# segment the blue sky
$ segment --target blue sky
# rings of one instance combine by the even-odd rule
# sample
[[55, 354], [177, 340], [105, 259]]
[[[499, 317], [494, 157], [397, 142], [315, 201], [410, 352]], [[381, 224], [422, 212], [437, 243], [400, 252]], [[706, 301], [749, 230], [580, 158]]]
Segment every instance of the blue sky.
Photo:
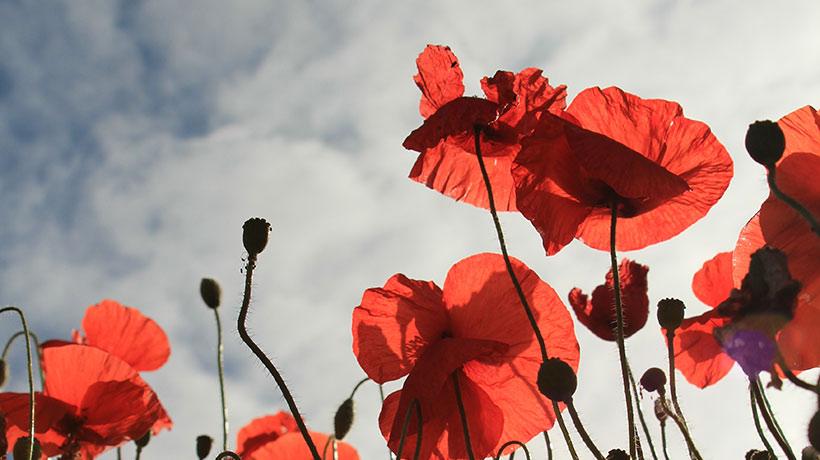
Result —
[[[738, 231], [767, 194], [761, 169], [745, 157], [742, 141], [746, 126], [755, 119], [777, 118], [801, 106], [820, 103], [820, 36], [816, 32], [818, 2], [708, 1], [548, 2], [202, 1], [0, 1], [0, 217], [0, 301], [23, 307], [41, 337], [68, 337], [88, 305], [109, 297], [139, 308], [158, 320], [171, 337], [174, 355], [166, 367], [148, 377], [177, 423], [173, 431], [156, 438], [146, 452], [157, 458], [191, 457], [195, 435], [219, 433], [212, 318], [197, 296], [200, 277], [217, 277], [223, 285], [225, 323], [232, 324], [241, 299], [241, 224], [250, 216], [268, 217], [274, 228], [269, 249], [261, 256], [251, 321], [255, 336], [281, 366], [313, 428], [329, 431], [334, 409], [363, 374], [350, 351], [350, 313], [367, 287], [380, 286], [393, 272], [441, 283], [451, 264], [473, 253], [498, 250], [488, 214], [456, 203], [406, 179], [415, 156], [400, 147], [405, 135], [419, 124], [414, 59], [427, 43], [449, 44], [461, 61], [468, 93], [479, 93], [478, 79], [499, 69], [541, 68], [554, 84], [567, 84], [571, 96], [589, 86], [618, 86], [636, 94], [679, 101], [689, 117], [707, 122], [735, 159], [735, 177], [723, 200], [702, 220], [676, 239], [627, 255], [650, 266], [650, 304], [667, 295], [685, 299], [693, 315], [703, 308], [690, 293], [691, 276], [707, 258], [733, 247]], [[703, 392], [684, 385], [680, 398], [707, 458], [740, 458], [747, 449], [758, 445], [748, 412], [742, 375], [736, 369], [728, 379]], [[610, 424], [611, 414], [621, 412], [615, 348], [578, 329], [582, 352], [578, 405], [594, 438], [607, 448], [622, 447], [625, 427]], [[602, 282], [609, 257], [575, 242], [553, 258], [544, 258], [536, 233], [522, 217], [503, 216], [512, 253], [532, 267], [563, 296], [575, 285], [588, 291]], [[284, 407], [278, 392], [231, 331], [226, 346], [232, 433], [251, 419]], [[359, 418], [349, 437], [366, 459], [385, 457], [377, 429], [378, 395], [371, 385], [362, 389]], [[790, 439], [802, 447], [812, 402], [787, 385], [787, 392], [772, 396]], [[663, 364], [662, 340], [651, 325], [628, 342], [635, 369]], [[11, 334], [17, 327], [4, 320], [0, 332]], [[21, 389], [20, 365], [11, 388]]]

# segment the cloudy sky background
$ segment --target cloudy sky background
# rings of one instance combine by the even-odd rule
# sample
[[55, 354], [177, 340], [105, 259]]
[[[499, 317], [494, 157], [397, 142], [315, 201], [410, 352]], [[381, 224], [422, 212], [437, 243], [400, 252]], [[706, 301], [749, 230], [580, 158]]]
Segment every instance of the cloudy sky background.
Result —
[[[472, 253], [498, 250], [489, 214], [441, 196], [406, 178], [416, 155], [401, 148], [403, 138], [420, 123], [414, 59], [427, 43], [449, 44], [461, 61], [468, 93], [479, 93], [479, 79], [500, 69], [542, 68], [553, 84], [566, 84], [572, 97], [587, 86], [617, 86], [647, 98], [680, 101], [689, 117], [707, 122], [735, 159], [735, 176], [725, 196], [706, 217], [677, 238], [627, 255], [649, 266], [650, 303], [671, 295], [687, 300], [690, 315], [705, 309], [690, 293], [691, 275], [716, 252], [732, 249], [738, 232], [767, 194], [762, 169], [747, 158], [741, 144], [746, 126], [755, 119], [776, 118], [805, 105], [820, 103], [820, 3], [746, 1], [517, 2], [237, 1], [0, 1], [0, 303], [23, 306], [35, 331], [43, 338], [67, 338], [89, 305], [108, 297], [139, 308], [159, 322], [172, 338], [173, 354], [167, 366], [148, 376], [177, 425], [152, 441], [143, 458], [193, 458], [194, 436], [205, 433], [220, 439], [213, 317], [198, 298], [199, 279], [205, 275], [221, 281], [227, 330], [226, 361], [232, 434], [253, 418], [285, 408], [278, 389], [239, 340], [233, 327], [242, 293], [241, 225], [247, 218], [261, 215], [273, 223], [272, 242], [260, 258], [250, 323], [256, 339], [281, 367], [312, 428], [330, 432], [334, 410], [363, 375], [351, 351], [350, 316], [366, 287], [380, 286], [395, 272], [442, 283], [449, 266]], [[761, 447], [753, 428], [743, 374], [736, 368], [726, 380], [702, 392], [682, 382], [679, 397], [705, 458], [740, 458], [751, 447]], [[626, 447], [616, 348], [578, 328], [582, 351], [577, 406], [601, 449]], [[609, 257], [576, 241], [555, 257], [544, 258], [536, 231], [519, 215], [503, 216], [511, 252], [536, 270], [563, 297], [575, 285], [589, 291], [602, 282]], [[378, 391], [373, 384], [360, 389], [358, 420], [349, 437], [366, 460], [387, 457], [377, 429]], [[814, 399], [786, 383], [784, 392], [770, 394], [784, 429], [797, 451], [806, 444], [805, 427], [814, 407]], [[653, 321], [627, 343], [634, 369], [665, 365], [663, 342]], [[24, 389], [22, 363], [14, 360], [12, 389]], [[686, 452], [677, 432], [669, 430], [673, 458]], [[2, 337], [18, 329], [6, 318], [0, 325]], [[566, 451], [557, 431], [553, 436], [560, 459]], [[542, 458], [541, 442], [534, 442], [535, 458]]]

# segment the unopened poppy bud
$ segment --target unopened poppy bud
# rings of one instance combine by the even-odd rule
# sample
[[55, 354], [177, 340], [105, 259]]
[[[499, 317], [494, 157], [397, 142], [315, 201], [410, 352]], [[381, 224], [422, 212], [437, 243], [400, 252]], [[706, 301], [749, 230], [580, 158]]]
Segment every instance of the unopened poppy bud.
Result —
[[149, 444], [151, 437], [151, 433], [152, 432], [148, 431], [141, 437], [135, 440], [134, 441], [137, 447], [141, 449], [145, 447]]
[[271, 229], [270, 225], [265, 219], [259, 218], [252, 218], [243, 223], [243, 243], [245, 248], [249, 255], [256, 256], [264, 250], [268, 241], [268, 235]]
[[810, 421], [808, 429], [808, 436], [810, 443], [815, 449], [820, 450], [820, 410], [814, 414], [814, 415]]
[[811, 446], [806, 446], [801, 452], [801, 460], [816, 460], [820, 459], [820, 453], [816, 449]]
[[354, 399], [348, 398], [340, 405], [335, 414], [334, 419], [334, 437], [338, 440], [342, 440], [348, 433], [352, 426], [354, 419]]
[[785, 148], [785, 138], [782, 130], [777, 123], [767, 120], [762, 121], [757, 121], [749, 126], [745, 140], [745, 145], [748, 152], [753, 160], [765, 166], [772, 166], [781, 158]]
[[2, 389], [7, 381], [9, 373], [9, 368], [8, 363], [4, 360], [0, 359], [0, 389]]
[[653, 392], [657, 391], [662, 396], [665, 392], [665, 385], [667, 381], [667, 378], [663, 370], [656, 367], [646, 370], [640, 380], [641, 385], [646, 391]]
[[196, 438], [196, 453], [199, 460], [207, 458], [210, 453], [213, 443], [213, 438], [207, 435], [201, 435]]
[[211, 309], [215, 309], [220, 306], [221, 298], [221, 289], [219, 284], [214, 279], [208, 278], [202, 278], [200, 285], [200, 291], [201, 297], [206, 305]]
[[667, 333], [670, 333], [679, 327], [683, 319], [685, 306], [681, 300], [672, 298], [661, 299], [658, 303], [657, 318], [661, 327], [667, 329]]
[[577, 387], [577, 378], [572, 368], [565, 362], [558, 358], [548, 358], [540, 367], [537, 377], [537, 385], [541, 393], [553, 401], [564, 402], [570, 401]]
[[768, 451], [764, 451], [752, 449], [752, 450], [748, 451], [745, 456], [745, 460], [775, 460], [777, 457], [772, 457]]
[[623, 450], [619, 449], [614, 449], [609, 451], [606, 457], [606, 460], [630, 460], [630, 456]]
[[662, 398], [665, 397], [661, 397], [656, 399], [654, 405], [654, 412], [658, 420], [662, 423], [664, 423], [668, 417], [668, 415], [664, 409], [664, 404]]
[[[18, 438], [13, 447], [12, 453], [14, 459], [29, 459], [28, 455], [30, 448], [30, 438], [26, 436]], [[33, 457], [31, 458], [39, 460], [42, 456], [40, 443], [35, 437], [34, 442]]]

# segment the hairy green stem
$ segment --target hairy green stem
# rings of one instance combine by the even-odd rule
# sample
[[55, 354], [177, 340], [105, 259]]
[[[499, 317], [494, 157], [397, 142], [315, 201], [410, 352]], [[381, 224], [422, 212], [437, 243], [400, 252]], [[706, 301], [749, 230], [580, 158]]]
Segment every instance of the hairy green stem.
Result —
[[229, 427], [227, 405], [224, 378], [224, 357], [223, 359], [224, 350], [222, 328], [220, 314], [218, 308], [212, 308], [215, 318], [217, 333], [217, 361], [219, 381], [219, 386], [221, 406], [222, 424], [222, 430], [223, 434], [222, 441], [222, 450], [227, 451]]
[[604, 457], [598, 448], [594, 444], [582, 423], [575, 407], [572, 399], [566, 402], [566, 405], [576, 429], [584, 442], [593, 455], [598, 460], [604, 460]]
[[458, 370], [452, 374], [455, 395], [462, 426], [466, 450], [469, 460], [476, 460], [472, 449], [472, 445], [470, 437], [467, 417], [464, 406], [458, 378]]
[[651, 452], [653, 460], [658, 460], [656, 452], [652, 438], [649, 432], [648, 426], [645, 420], [644, 414], [640, 403], [638, 389], [630, 366], [628, 370], [630, 383], [638, 412], [638, 415], [640, 423]]
[[661, 421], [660, 425], [661, 429], [662, 447], [663, 452], [665, 460], [670, 460], [669, 457], [667, 447], [666, 426], [665, 422]]
[[750, 381], [749, 393], [750, 397], [750, 404], [751, 406], [754, 424], [759, 437], [765, 447], [772, 457], [775, 457], [774, 451], [772, 447], [766, 438], [762, 427], [760, 421], [754, 394]]
[[[40, 341], [37, 335], [33, 331], [29, 331], [30, 338], [34, 341], [38, 365], [37, 367], [40, 381], [41, 390], [44, 389], [45, 381], [42, 365], [40, 358]], [[2, 353], [2, 360], [6, 360], [10, 347], [17, 338], [25, 335], [25, 331], [18, 331], [9, 338], [4, 347]]]
[[757, 402], [760, 412], [770, 432], [786, 455], [789, 460], [797, 460], [794, 453], [778, 424], [765, 397], [765, 395], [758, 379], [754, 378], [749, 380], [754, 397]]
[[18, 315], [22, 324], [23, 332], [25, 336], [25, 340], [27, 357], [27, 371], [29, 395], [29, 445], [28, 460], [33, 460], [34, 446], [35, 436], [34, 438], [35, 426], [35, 396], [33, 378], [33, 371], [31, 343], [31, 334], [29, 330], [25, 316], [21, 309], [13, 306], [10, 306], [0, 309], [0, 313], [7, 312], [13, 312]]
[[[500, 447], [495, 456], [493, 460], [500, 460], [501, 456], [502, 456], [505, 449], [510, 446], [515, 445], [523, 449], [527, 460], [531, 460], [530, 452], [525, 444], [516, 440], [512, 440], [505, 443]], [[510, 458], [513, 458], [515, 452], [510, 454]]]
[[703, 460], [703, 459], [681, 417], [673, 410], [667, 404], [666, 400], [662, 395], [661, 400], [662, 407], [667, 416], [673, 420], [676, 424], [684, 437], [690, 456], [691, 460]]
[[550, 438], [548, 433], [546, 430], [542, 432], [544, 439], [546, 447], [547, 455], [547, 459], [549, 460], [553, 460], [553, 453]]

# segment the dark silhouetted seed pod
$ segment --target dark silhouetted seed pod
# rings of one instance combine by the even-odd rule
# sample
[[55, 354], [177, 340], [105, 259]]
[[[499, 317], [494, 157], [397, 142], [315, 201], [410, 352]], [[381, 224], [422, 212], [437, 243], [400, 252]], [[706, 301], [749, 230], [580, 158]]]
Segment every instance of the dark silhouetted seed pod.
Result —
[[656, 391], [662, 396], [665, 392], [665, 385], [667, 381], [667, 377], [662, 369], [654, 367], [647, 370], [640, 379], [641, 386], [646, 390], [650, 392], [654, 392]]
[[752, 449], [746, 453], [745, 458], [747, 460], [776, 460], [776, 457], [773, 457], [768, 451], [764, 451]]
[[553, 401], [564, 402], [570, 401], [577, 387], [577, 377], [571, 367], [565, 362], [558, 358], [550, 358], [540, 366], [537, 378], [537, 385], [541, 393]]
[[213, 443], [213, 438], [207, 435], [201, 435], [196, 438], [196, 452], [199, 460], [207, 458], [210, 453]]
[[630, 455], [623, 450], [619, 449], [614, 449], [609, 451], [606, 457], [606, 460], [630, 460]]
[[801, 460], [820, 460], [820, 452], [811, 446], [806, 446], [801, 452]]
[[0, 390], [4, 387], [8, 379], [9, 375], [9, 368], [8, 363], [4, 360], [0, 359]]
[[151, 433], [152, 432], [148, 431], [141, 437], [135, 440], [134, 441], [137, 447], [141, 449], [145, 447], [149, 444], [151, 437]]
[[334, 437], [338, 440], [342, 440], [347, 435], [353, 424], [355, 414], [354, 411], [354, 399], [348, 398], [340, 405], [335, 414], [334, 419]]
[[661, 422], [665, 422], [668, 417], [668, 415], [663, 407], [663, 402], [662, 398], [666, 397], [661, 397], [656, 399], [654, 405], [654, 412], [657, 419]]
[[810, 421], [808, 429], [808, 436], [810, 443], [815, 449], [820, 451], [820, 410], [814, 414], [814, 415]]
[[[12, 453], [14, 459], [28, 459], [28, 455], [30, 446], [30, 438], [26, 436], [18, 438], [13, 447]], [[42, 456], [40, 443], [35, 437], [34, 441], [33, 458], [39, 460]]]
[[268, 241], [268, 236], [271, 229], [270, 225], [265, 219], [259, 218], [252, 218], [243, 223], [243, 243], [245, 248], [249, 255], [256, 256], [264, 250]]
[[672, 298], [661, 299], [658, 303], [657, 318], [661, 327], [667, 329], [668, 333], [673, 331], [679, 327], [683, 319], [685, 306], [681, 300]]
[[745, 145], [748, 152], [753, 160], [765, 166], [772, 166], [781, 158], [785, 148], [785, 138], [782, 130], [777, 123], [767, 120], [762, 121], [757, 121], [749, 126], [745, 140]]
[[219, 284], [214, 279], [208, 278], [202, 278], [200, 285], [200, 293], [204, 302], [209, 308], [214, 309], [219, 308], [221, 301], [221, 289]]

